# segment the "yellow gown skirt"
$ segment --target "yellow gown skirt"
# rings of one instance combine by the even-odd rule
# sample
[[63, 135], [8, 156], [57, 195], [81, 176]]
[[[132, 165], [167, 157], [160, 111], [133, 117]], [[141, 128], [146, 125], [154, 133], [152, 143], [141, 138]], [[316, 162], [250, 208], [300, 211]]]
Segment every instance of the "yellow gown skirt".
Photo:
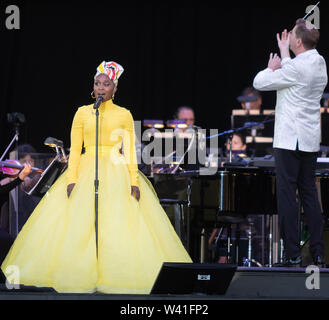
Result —
[[96, 252], [94, 192], [95, 169], [95, 148], [88, 149], [81, 157], [78, 172], [78, 179], [69, 199], [66, 192], [67, 185], [66, 172], [61, 175], [42, 199], [18, 235], [1, 267], [9, 282], [8, 272], [13, 265], [19, 272], [18, 284], [41, 287], [51, 287], [62, 293], [90, 293], [94, 292], [136, 294], [149, 294], [163, 262], [192, 262], [162, 207], [150, 182], [143, 174], [139, 171], [139, 184], [141, 197], [139, 202], [131, 196], [130, 176], [123, 157], [116, 148], [102, 147], [99, 150], [99, 199], [98, 222], [98, 256]]

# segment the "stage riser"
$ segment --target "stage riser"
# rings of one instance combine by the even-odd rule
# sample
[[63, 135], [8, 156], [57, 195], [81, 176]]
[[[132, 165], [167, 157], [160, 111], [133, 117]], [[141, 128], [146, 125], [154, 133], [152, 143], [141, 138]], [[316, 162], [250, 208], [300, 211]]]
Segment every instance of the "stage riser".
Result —
[[320, 289], [316, 289], [310, 290], [306, 288], [306, 279], [312, 275], [304, 272], [294, 272], [259, 271], [255, 272], [251, 271], [237, 271], [234, 276], [225, 295], [226, 298], [265, 298], [290, 299], [313, 298], [329, 299], [329, 273], [320, 271], [319, 276]]
[[122, 300], [200, 300], [209, 300], [262, 299], [266, 300], [305, 299], [329, 299], [329, 269], [321, 269], [319, 276], [320, 289], [316, 289], [310, 290], [306, 288], [306, 281], [308, 277], [313, 276], [309, 273], [305, 273], [305, 269], [297, 269], [289, 271], [285, 268], [284, 271], [279, 271], [280, 268], [241, 268], [236, 271], [225, 295], [184, 294], [169, 294], [131, 295], [109, 294], [63, 294], [52, 292], [43, 291], [40, 288], [23, 292], [24, 291], [7, 290], [4, 284], [0, 284], [0, 300]]

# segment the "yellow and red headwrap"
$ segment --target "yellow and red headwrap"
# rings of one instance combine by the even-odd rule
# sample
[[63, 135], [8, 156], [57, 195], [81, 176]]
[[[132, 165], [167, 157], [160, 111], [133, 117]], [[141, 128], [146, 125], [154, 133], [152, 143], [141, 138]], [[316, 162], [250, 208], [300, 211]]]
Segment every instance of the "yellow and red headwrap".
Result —
[[121, 65], [117, 63], [112, 61], [108, 62], [103, 61], [98, 67], [97, 70], [97, 74], [96, 72], [95, 78], [100, 74], [105, 74], [112, 80], [113, 80], [116, 85], [117, 85], [119, 77], [120, 77], [124, 70], [122, 66]]

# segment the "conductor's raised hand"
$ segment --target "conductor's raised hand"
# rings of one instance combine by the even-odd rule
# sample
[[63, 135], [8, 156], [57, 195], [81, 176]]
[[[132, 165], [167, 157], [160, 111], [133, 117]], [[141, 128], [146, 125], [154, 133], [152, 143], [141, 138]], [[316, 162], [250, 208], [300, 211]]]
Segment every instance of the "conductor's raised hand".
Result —
[[281, 59], [283, 59], [286, 57], [290, 57], [289, 49], [290, 43], [290, 33], [289, 31], [288, 33], [286, 28], [281, 34], [281, 39], [279, 33], [277, 33], [277, 39], [279, 50], [280, 48]]
[[270, 56], [268, 64], [268, 68], [272, 69], [274, 71], [281, 68], [281, 61], [280, 57], [276, 54], [271, 53]]

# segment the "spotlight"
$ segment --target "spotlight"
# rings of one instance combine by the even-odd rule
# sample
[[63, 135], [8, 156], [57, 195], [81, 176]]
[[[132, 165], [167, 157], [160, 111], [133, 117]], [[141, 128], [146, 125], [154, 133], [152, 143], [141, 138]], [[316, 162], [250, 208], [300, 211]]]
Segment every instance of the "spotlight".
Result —
[[154, 120], [146, 119], [148, 120], [143, 120], [143, 126], [146, 127], [158, 129], [160, 129], [164, 128], [164, 125], [163, 120]]

